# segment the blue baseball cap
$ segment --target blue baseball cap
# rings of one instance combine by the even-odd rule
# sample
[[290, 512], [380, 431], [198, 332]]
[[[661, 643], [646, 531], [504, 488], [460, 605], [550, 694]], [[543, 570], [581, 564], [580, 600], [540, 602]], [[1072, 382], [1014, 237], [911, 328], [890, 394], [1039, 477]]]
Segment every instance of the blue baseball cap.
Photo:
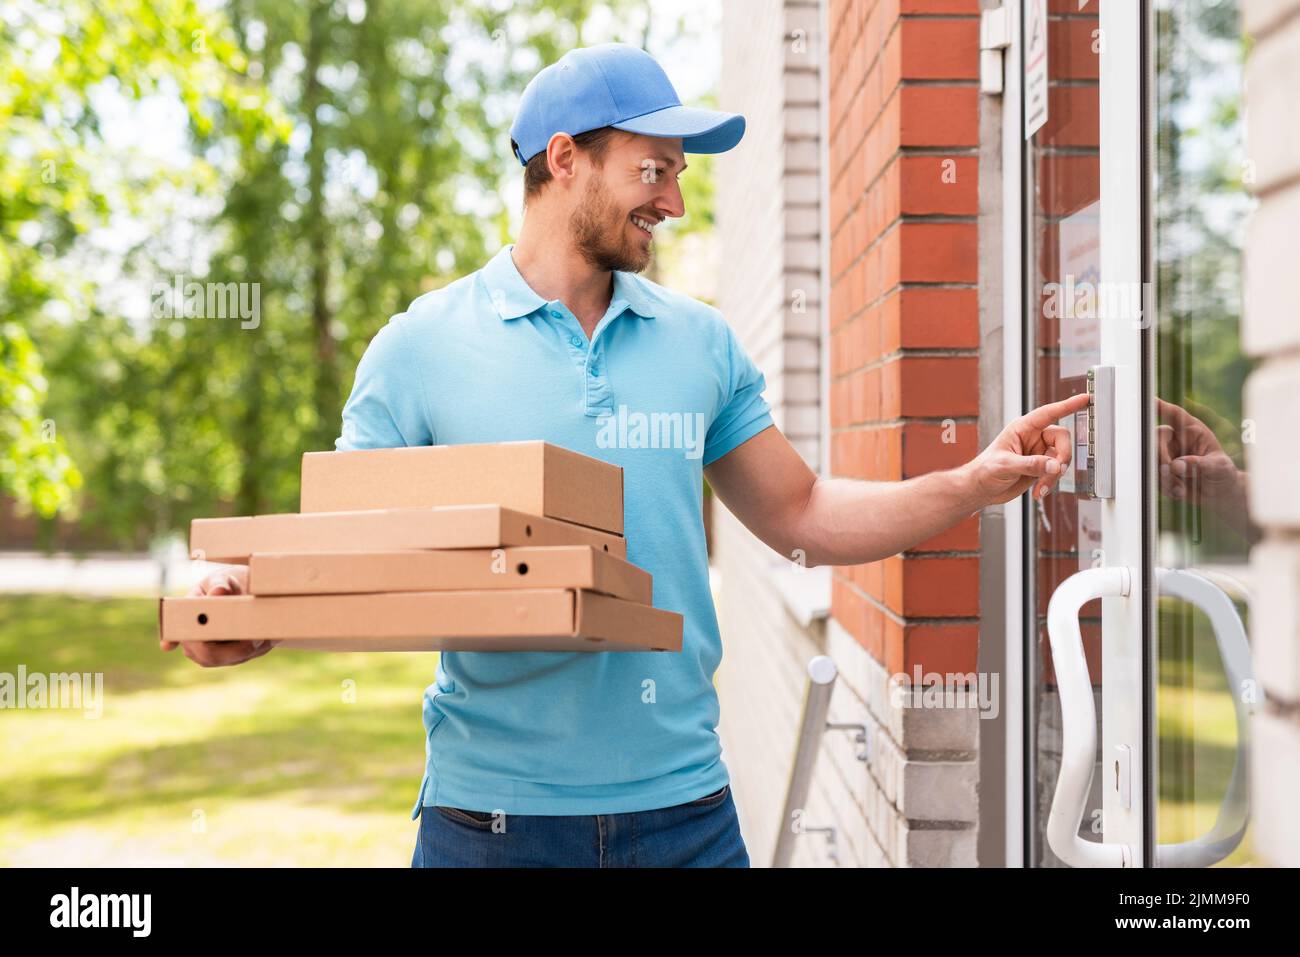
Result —
[[525, 88], [510, 133], [515, 155], [523, 165], [546, 148], [553, 134], [562, 132], [573, 135], [608, 126], [648, 136], [681, 138], [684, 153], [721, 153], [734, 147], [744, 135], [745, 121], [743, 115], [683, 106], [665, 71], [648, 52], [628, 44], [610, 43], [575, 49], [539, 72]]

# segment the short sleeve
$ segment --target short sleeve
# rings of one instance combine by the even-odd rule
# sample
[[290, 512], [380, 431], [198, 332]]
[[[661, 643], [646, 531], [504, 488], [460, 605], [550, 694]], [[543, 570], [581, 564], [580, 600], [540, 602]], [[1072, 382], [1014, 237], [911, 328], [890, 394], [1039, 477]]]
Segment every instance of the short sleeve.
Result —
[[726, 365], [724, 380], [727, 384], [727, 395], [722, 407], [710, 426], [706, 436], [705, 448], [702, 464], [707, 466], [757, 434], [774, 424], [769, 404], [763, 396], [766, 386], [764, 375], [752, 361], [739, 342], [729, 324], [719, 318], [726, 335], [724, 353]]
[[393, 317], [370, 341], [358, 365], [352, 389], [343, 409], [341, 435], [335, 440], [335, 449], [340, 451], [433, 444], [434, 440], [428, 418], [423, 386], [408, 339], [409, 333], [404, 324], [405, 313]]

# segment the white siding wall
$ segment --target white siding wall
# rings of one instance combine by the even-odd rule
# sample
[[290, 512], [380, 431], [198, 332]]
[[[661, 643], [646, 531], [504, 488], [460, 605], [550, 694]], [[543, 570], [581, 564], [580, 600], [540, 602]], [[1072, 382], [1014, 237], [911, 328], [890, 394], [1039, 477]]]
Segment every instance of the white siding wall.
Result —
[[[817, 0], [751, 0], [724, 4], [721, 107], [745, 114], [748, 128], [741, 148], [719, 157], [717, 206], [721, 255], [720, 306], [765, 376], [776, 423], [814, 469], [820, 457], [820, 239], [818, 9]], [[722, 506], [714, 510], [714, 556], [720, 579], [719, 609], [726, 652], [717, 680], [722, 704], [721, 734], [745, 837], [754, 866], [770, 864], [794, 753], [809, 657], [827, 652], [824, 624], [802, 628], [788, 612], [772, 584], [771, 573], [788, 563], [759, 542]], [[809, 826], [836, 826], [836, 856], [841, 867], [879, 864], [880, 852], [867, 834], [865, 805], [853, 794], [865, 777], [849, 732], [827, 734], [803, 821]], [[795, 865], [836, 864], [824, 835], [800, 837]], [[848, 683], [838, 683], [830, 720], [860, 721], [864, 708]], [[851, 640], [843, 651], [867, 657]]]
[[1256, 666], [1264, 694], [1254, 718], [1252, 768], [1253, 844], [1264, 864], [1300, 867], [1300, 831], [1295, 818], [1300, 782], [1300, 574], [1300, 498], [1297, 493], [1300, 457], [1293, 435], [1300, 416], [1300, 323], [1294, 289], [1294, 226], [1300, 218], [1300, 135], [1295, 120], [1294, 92], [1300, 84], [1300, 0], [1244, 0], [1245, 29], [1256, 41], [1247, 66], [1248, 156], [1255, 166], [1254, 189], [1261, 202], [1251, 224], [1245, 256], [1246, 290], [1243, 336], [1246, 352], [1263, 360], [1246, 385], [1246, 417], [1254, 422], [1255, 442], [1246, 446], [1252, 516], [1265, 531], [1265, 541], [1251, 552], [1257, 586], [1250, 618]]

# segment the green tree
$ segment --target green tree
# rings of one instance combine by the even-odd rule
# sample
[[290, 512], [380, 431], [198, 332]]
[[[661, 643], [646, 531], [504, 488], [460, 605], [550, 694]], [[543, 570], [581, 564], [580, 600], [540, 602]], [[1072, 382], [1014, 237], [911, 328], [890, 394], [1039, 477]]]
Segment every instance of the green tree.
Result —
[[0, 323], [0, 484], [0, 490], [15, 497], [23, 505], [34, 508], [39, 515], [49, 517], [70, 504], [73, 490], [81, 485], [81, 478], [68, 456], [53, 421], [41, 418], [46, 386], [39, 357], [31, 340], [16, 322]]
[[[512, 167], [507, 131], [518, 95], [532, 74], [573, 46], [608, 40], [641, 43], [646, 20], [645, 0], [526, 0], [508, 5], [491, 0], [230, 0], [214, 11], [185, 0], [77, 0], [46, 21], [52, 6], [33, 3], [23, 26], [58, 41], [61, 56], [40, 62], [29, 52], [22, 64], [31, 136], [60, 142], [58, 190], [80, 193], [68, 214], [52, 215], [50, 195], [33, 199], [30, 217], [43, 221], [41, 238], [27, 237], [28, 278], [43, 264], [51, 279], [21, 310], [43, 357], [50, 386], [45, 406], [85, 477], [84, 523], [136, 548], [203, 515], [295, 510], [301, 452], [332, 447], [354, 366], [374, 332], [418, 295], [476, 269], [508, 236], [510, 217], [500, 191]], [[185, 105], [187, 134], [177, 163], [165, 167], [111, 154], [99, 132], [95, 90], [105, 84], [130, 101], [169, 95]], [[178, 315], [169, 290], [176, 275], [197, 283], [240, 284], [257, 290], [258, 321]], [[100, 259], [89, 235], [120, 213], [151, 226], [145, 236], [111, 252], [132, 290], [123, 298], [86, 266]], [[14, 168], [30, 191], [33, 149]], [[78, 111], [50, 115], [49, 103], [77, 102]], [[53, 227], [75, 215], [79, 225]]]
[[[99, 96], [137, 101], [162, 92], [176, 97], [184, 105], [196, 146], [211, 142], [214, 129], [242, 131], [248, 139], [274, 125], [276, 112], [260, 87], [242, 82], [243, 58], [220, 19], [193, 0], [119, 0], [110, 6], [84, 0], [51, 3], [30, 0], [5, 5], [0, 33], [0, 301], [0, 313], [7, 317], [0, 342], [0, 490], [47, 517], [68, 506], [81, 480], [67, 449], [88, 451], [87, 464], [99, 467], [93, 444], [77, 438], [95, 433], [97, 415], [121, 411], [94, 364], [77, 367], [67, 360], [95, 352], [112, 366], [116, 352], [132, 352], [132, 331], [101, 314], [91, 295], [94, 285], [80, 273], [81, 263], [67, 258], [92, 231], [110, 226], [115, 216], [139, 214], [174, 177], [150, 166], [122, 165], [106, 148]], [[214, 182], [201, 160], [185, 177], [195, 195]]]

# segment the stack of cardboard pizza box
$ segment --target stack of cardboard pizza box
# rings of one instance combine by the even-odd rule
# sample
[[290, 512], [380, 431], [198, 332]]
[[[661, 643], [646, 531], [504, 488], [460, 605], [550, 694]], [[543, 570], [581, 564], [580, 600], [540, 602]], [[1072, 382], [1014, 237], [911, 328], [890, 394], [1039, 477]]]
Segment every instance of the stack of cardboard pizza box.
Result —
[[339, 651], [680, 651], [683, 621], [681, 615], [653, 607], [651, 575], [626, 561], [627, 543], [623, 536], [623, 474], [617, 466], [541, 441], [308, 453], [303, 457], [300, 513], [195, 520], [191, 527], [191, 555], [198, 560], [249, 565], [248, 594], [161, 599], [160, 626], [163, 639], [180, 641], [276, 639], [282, 647]]

